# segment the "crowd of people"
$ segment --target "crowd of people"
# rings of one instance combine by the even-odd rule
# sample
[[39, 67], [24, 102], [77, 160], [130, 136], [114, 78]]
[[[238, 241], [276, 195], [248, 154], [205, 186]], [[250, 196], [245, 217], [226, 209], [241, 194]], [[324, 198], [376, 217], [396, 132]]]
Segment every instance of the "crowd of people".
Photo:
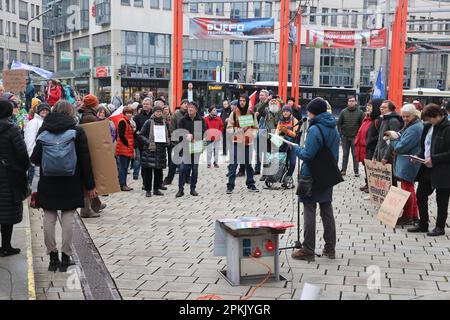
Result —
[[[295, 259], [314, 260], [316, 220], [315, 214], [318, 203], [324, 227], [324, 256], [335, 259], [336, 229], [333, 213], [333, 184], [317, 188], [317, 171], [312, 164], [323, 162], [324, 154], [328, 154], [328, 165], [335, 165], [340, 176], [346, 176], [351, 150], [355, 177], [359, 175], [360, 164], [366, 159], [392, 165], [393, 184], [411, 193], [397, 225], [413, 225], [408, 232], [428, 232], [429, 236], [443, 235], [447, 216], [450, 186], [450, 103], [446, 109], [432, 103], [422, 108], [412, 104], [402, 105], [400, 114], [392, 101], [376, 99], [370, 100], [363, 112], [354, 96], [349, 97], [347, 106], [336, 120], [328, 102], [321, 98], [313, 99], [302, 111], [291, 96], [285, 101], [266, 90], [260, 90], [258, 104], [251, 106], [247, 95], [241, 94], [236, 101], [225, 100], [221, 106], [212, 105], [203, 114], [190, 91], [173, 112], [163, 96], [155, 98], [152, 93], [144, 95], [136, 93], [126, 105], [116, 92], [109, 103], [101, 103], [95, 95], [76, 96], [71, 88], [50, 80], [44, 98], [28, 93], [26, 100], [30, 98], [29, 109], [16, 95], [0, 91], [0, 219], [2, 239], [1, 256], [17, 254], [21, 250], [11, 247], [12, 226], [22, 220], [22, 201], [31, 196], [31, 206], [43, 209], [45, 245], [50, 258], [49, 271], [64, 270], [73, 263], [71, 247], [73, 234], [73, 218], [79, 208], [82, 218], [97, 218], [106, 207], [97, 194], [86, 134], [80, 124], [107, 120], [118, 169], [118, 181], [122, 192], [133, 191], [128, 182], [129, 173], [135, 181], [142, 177], [143, 197], [162, 196], [178, 175], [176, 198], [184, 197], [184, 188], [189, 185], [191, 197], [199, 196], [198, 184], [200, 157], [206, 149], [205, 169], [219, 168], [220, 153], [229, 158], [224, 189], [228, 195], [234, 192], [237, 177], [246, 177], [245, 182], [248, 192], [259, 192], [254, 176], [261, 175], [259, 181], [265, 181], [272, 174], [269, 169], [275, 154], [286, 154], [286, 177], [293, 177], [298, 160], [302, 160], [296, 190], [304, 210], [304, 246], [291, 254]], [[438, 210], [436, 227], [429, 233], [428, 198], [436, 190]], [[62, 255], [60, 260], [55, 237], [55, 227], [58, 212], [61, 212], [62, 234]], [[338, 169], [339, 145], [343, 148], [342, 165]], [[362, 192], [369, 193], [366, 172], [366, 184], [360, 188]], [[423, 161], [412, 161], [411, 154], [420, 157]], [[283, 138], [278, 145], [272, 135]], [[23, 111], [27, 121], [18, 121]], [[290, 188], [283, 179], [281, 187]], [[414, 186], [418, 180], [417, 194]]]

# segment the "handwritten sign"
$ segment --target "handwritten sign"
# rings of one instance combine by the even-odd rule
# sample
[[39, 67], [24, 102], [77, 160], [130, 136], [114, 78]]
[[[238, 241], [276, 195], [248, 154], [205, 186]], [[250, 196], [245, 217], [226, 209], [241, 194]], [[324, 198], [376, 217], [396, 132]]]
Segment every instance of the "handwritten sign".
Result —
[[26, 87], [26, 79], [28, 75], [28, 71], [26, 70], [4, 70], [3, 73], [3, 84], [5, 88], [5, 91], [9, 92], [18, 93], [24, 91]]
[[394, 229], [404, 206], [410, 196], [410, 192], [401, 189], [393, 186], [390, 189], [381, 206], [378, 213], [377, 218], [379, 220], [384, 224]]
[[244, 116], [239, 116], [238, 120], [239, 122], [239, 127], [252, 127], [256, 124], [254, 124], [254, 119], [253, 115], [242, 115]]
[[390, 164], [383, 165], [381, 162], [376, 162], [374, 163], [370, 160], [366, 159], [365, 162], [367, 173], [369, 190], [371, 201], [376, 204], [380, 205], [382, 204], [392, 185], [392, 165]]

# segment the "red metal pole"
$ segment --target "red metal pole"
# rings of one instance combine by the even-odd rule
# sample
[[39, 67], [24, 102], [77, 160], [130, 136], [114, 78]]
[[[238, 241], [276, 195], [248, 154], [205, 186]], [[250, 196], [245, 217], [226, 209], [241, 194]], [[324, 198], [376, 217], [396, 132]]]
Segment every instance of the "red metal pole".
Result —
[[297, 36], [296, 40], [297, 42], [294, 47], [292, 67], [292, 81], [291, 94], [294, 98], [297, 104], [299, 101], [299, 89], [300, 85], [301, 51], [301, 13], [302, 15], [301, 8], [295, 19], [295, 25], [297, 29]]
[[400, 45], [399, 62], [398, 66], [399, 72], [398, 87], [396, 101], [397, 105], [397, 111], [401, 110], [403, 99], [403, 91], [404, 69], [405, 58], [406, 44], [406, 22], [408, 14], [408, 0], [402, 0], [402, 6], [403, 4], [402, 12], [402, 16], [400, 28], [401, 35], [400, 36]]
[[183, 19], [182, 4], [182, 0], [174, 0], [174, 19], [173, 42], [174, 53], [173, 58], [173, 82], [172, 86], [173, 92], [173, 111], [180, 104], [182, 95], [182, 80], [183, 56]]
[[287, 61], [284, 60], [285, 55], [284, 54], [284, 44], [285, 40], [284, 33], [284, 25], [286, 24], [285, 17], [285, 8], [288, 1], [289, 0], [281, 0], [280, 17], [280, 31], [279, 54], [279, 68], [278, 75], [279, 79], [278, 90], [278, 95], [282, 97], [283, 97], [284, 77], [284, 70], [286, 66], [287, 62]]

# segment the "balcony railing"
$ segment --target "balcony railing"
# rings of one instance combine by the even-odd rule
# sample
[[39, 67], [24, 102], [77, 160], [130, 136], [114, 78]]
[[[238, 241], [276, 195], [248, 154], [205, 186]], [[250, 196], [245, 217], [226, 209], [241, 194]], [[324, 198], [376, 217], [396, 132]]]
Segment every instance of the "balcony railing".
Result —
[[95, 7], [95, 14], [96, 24], [99, 25], [107, 25], [111, 23], [111, 7], [110, 0], [103, 0], [105, 1], [96, 4]]

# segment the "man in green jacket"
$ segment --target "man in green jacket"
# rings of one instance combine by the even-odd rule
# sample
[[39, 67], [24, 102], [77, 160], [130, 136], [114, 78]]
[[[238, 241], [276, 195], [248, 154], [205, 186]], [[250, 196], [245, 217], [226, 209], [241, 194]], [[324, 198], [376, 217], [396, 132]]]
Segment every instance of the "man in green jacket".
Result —
[[359, 175], [359, 164], [356, 159], [356, 154], [355, 139], [359, 129], [364, 119], [365, 115], [363, 111], [358, 107], [357, 101], [355, 96], [350, 96], [348, 99], [348, 107], [343, 110], [340, 114], [337, 125], [339, 133], [340, 133], [343, 151], [343, 158], [341, 174], [345, 176], [346, 172], [349, 158], [350, 148], [352, 153], [354, 170], [355, 176], [358, 177]]

